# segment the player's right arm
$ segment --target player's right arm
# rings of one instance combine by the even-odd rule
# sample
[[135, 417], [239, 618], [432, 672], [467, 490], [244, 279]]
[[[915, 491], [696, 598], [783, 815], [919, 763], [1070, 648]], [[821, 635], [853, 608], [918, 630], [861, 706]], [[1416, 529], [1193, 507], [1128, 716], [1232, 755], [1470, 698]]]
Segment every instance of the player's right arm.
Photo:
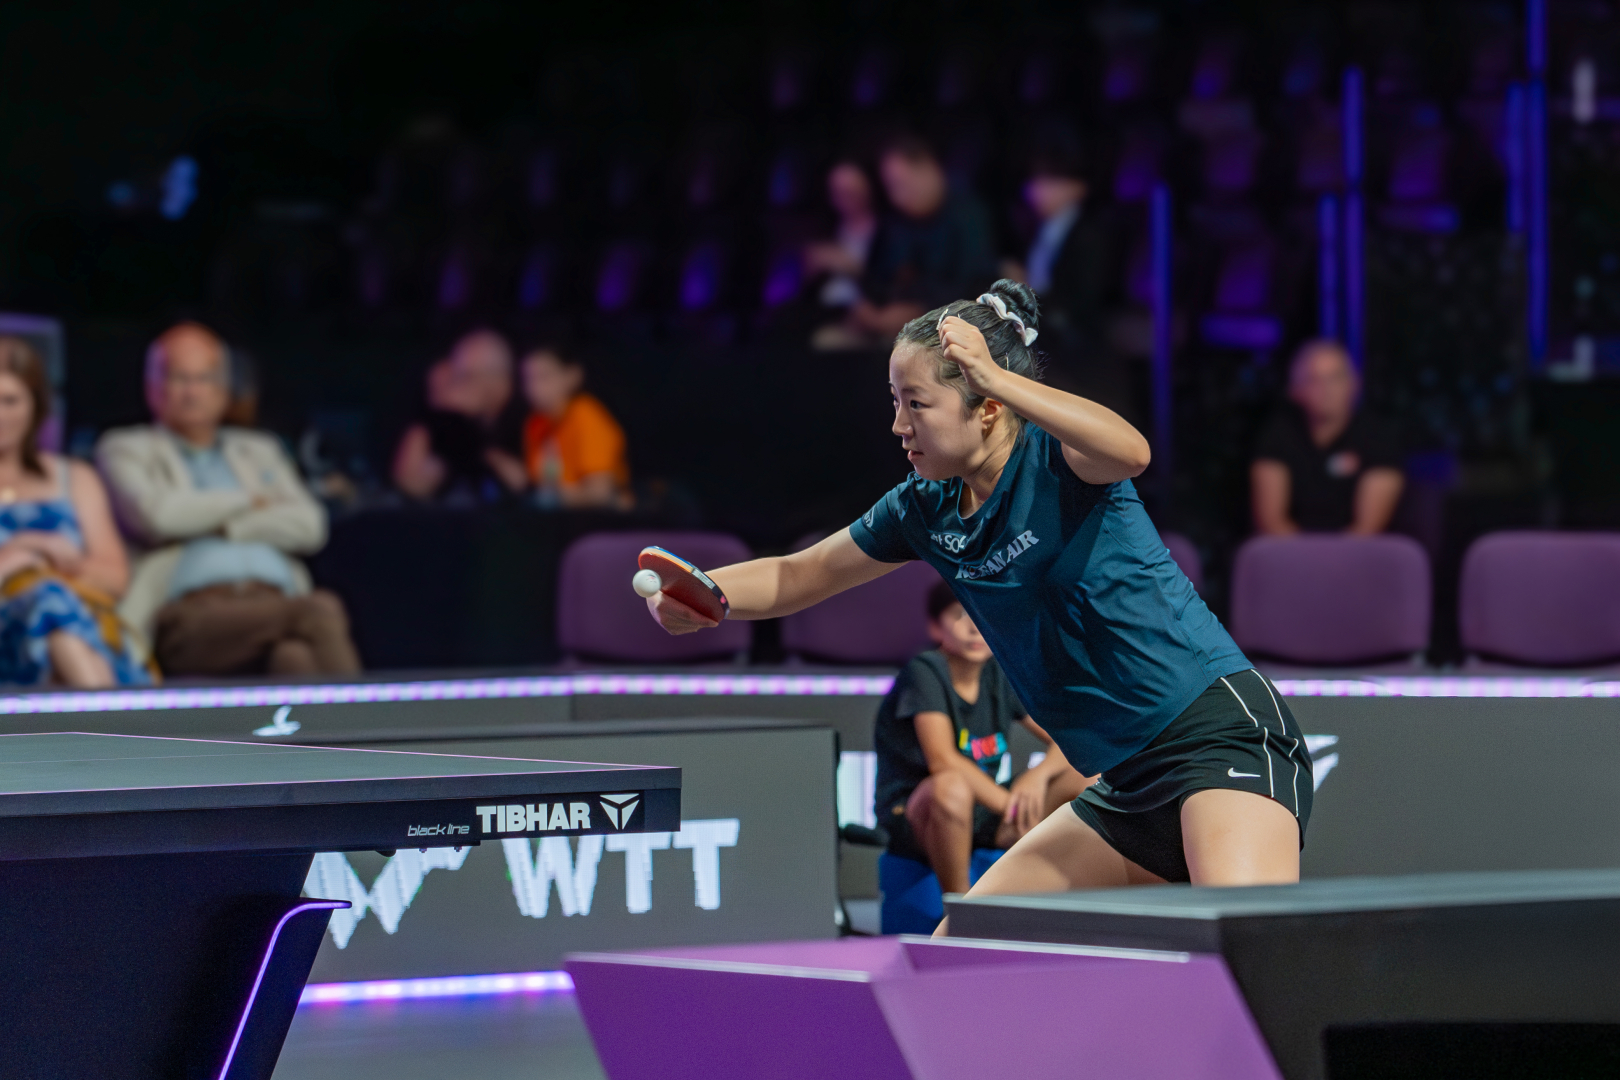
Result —
[[[903, 564], [876, 561], [861, 550], [847, 528], [802, 551], [785, 556], [756, 559], [707, 572], [728, 597], [731, 619], [756, 620], [783, 616], [807, 608], [842, 591], [878, 578]], [[671, 634], [687, 633], [718, 625], [666, 594], [657, 593], [647, 601], [650, 612]]]

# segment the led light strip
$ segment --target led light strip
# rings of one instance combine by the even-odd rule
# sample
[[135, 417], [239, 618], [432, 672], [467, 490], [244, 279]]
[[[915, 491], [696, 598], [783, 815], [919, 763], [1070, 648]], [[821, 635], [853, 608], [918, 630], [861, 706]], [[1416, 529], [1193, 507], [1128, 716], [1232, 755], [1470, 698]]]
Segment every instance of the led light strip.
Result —
[[583, 674], [577, 675], [344, 684], [225, 687], [26, 694], [0, 698], [0, 715], [257, 707], [292, 705], [433, 701], [599, 695], [882, 696], [892, 684], [892, 675], [677, 674]]
[[299, 1006], [499, 995], [525, 993], [573, 992], [573, 983], [567, 971], [549, 971], [428, 978], [311, 984], [304, 987]]
[[1289, 697], [1369, 697], [1470, 698], [1620, 698], [1620, 681], [1559, 677], [1435, 676], [1429, 677], [1370, 677], [1327, 679], [1275, 679], [1278, 691]]
[[[883, 696], [894, 683], [891, 675], [698, 674], [581, 674], [577, 675], [458, 679], [379, 683], [227, 687], [21, 694], [0, 698], [0, 715], [83, 713], [336, 704], [529, 698], [581, 695], [760, 696], [802, 697]], [[1620, 680], [1548, 676], [1451, 676], [1405, 677], [1366, 676], [1331, 679], [1276, 679], [1276, 685], [1287, 696], [1620, 698]]]

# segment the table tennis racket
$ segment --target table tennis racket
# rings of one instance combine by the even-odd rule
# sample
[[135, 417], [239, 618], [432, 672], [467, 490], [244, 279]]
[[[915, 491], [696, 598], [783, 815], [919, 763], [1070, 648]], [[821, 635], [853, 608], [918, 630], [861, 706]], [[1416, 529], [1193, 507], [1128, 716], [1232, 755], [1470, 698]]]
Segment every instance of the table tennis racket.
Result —
[[723, 621], [729, 611], [729, 603], [720, 587], [700, 569], [661, 547], [649, 546], [640, 551], [638, 565], [641, 571], [651, 571], [658, 576], [661, 591], [715, 622]]

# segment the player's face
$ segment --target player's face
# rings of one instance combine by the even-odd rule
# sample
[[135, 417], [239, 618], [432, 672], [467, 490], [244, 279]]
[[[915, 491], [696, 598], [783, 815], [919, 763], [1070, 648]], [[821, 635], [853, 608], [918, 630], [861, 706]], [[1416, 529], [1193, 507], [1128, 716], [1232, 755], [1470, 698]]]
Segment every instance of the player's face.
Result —
[[900, 439], [914, 470], [926, 480], [942, 480], [970, 472], [985, 451], [984, 426], [978, 414], [968, 412], [958, 391], [937, 381], [937, 360], [929, 351], [915, 346], [898, 346], [891, 356], [889, 376], [896, 416], [891, 429]]
[[991, 651], [975, 624], [960, 603], [948, 605], [930, 625], [930, 635], [944, 653], [973, 662], [983, 663], [991, 657]]

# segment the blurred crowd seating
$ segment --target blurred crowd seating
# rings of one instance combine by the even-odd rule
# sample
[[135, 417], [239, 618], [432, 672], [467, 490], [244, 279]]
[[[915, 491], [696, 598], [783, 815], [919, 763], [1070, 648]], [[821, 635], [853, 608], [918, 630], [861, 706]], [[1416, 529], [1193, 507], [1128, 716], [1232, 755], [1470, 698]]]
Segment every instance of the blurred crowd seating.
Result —
[[[398, 540], [393, 524], [450, 537], [468, 552], [500, 547], [515, 510], [437, 522], [391, 505], [375, 482], [431, 355], [399, 347], [488, 322], [525, 336], [565, 325], [591, 343], [593, 382], [625, 424], [653, 523], [734, 529], [756, 550], [784, 550], [798, 532], [839, 527], [896, 477], [880, 401], [847, 390], [868, 377], [865, 358], [818, 358], [804, 345], [822, 313], [801, 250], [831, 229], [823, 182], [833, 162], [871, 159], [888, 134], [916, 131], [936, 145], [952, 180], [990, 208], [1001, 256], [1022, 259], [1034, 225], [1021, 193], [1032, 151], [1055, 132], [1076, 136], [1088, 152], [1094, 211], [1119, 226], [1106, 347], [1129, 365], [1132, 419], [1146, 424], [1151, 285], [1147, 198], [1162, 183], [1175, 197], [1175, 475], [1142, 482], [1172, 552], [1219, 612], [1243, 626], [1261, 548], [1247, 548], [1246, 471], [1255, 429], [1279, 399], [1287, 353], [1326, 326], [1316, 298], [1324, 198], [1345, 188], [1342, 86], [1347, 67], [1362, 70], [1366, 92], [1367, 310], [1365, 365], [1368, 406], [1400, 422], [1413, 455], [1398, 529], [1420, 540], [1433, 601], [1382, 660], [1436, 644], [1442, 656], [1530, 657], [1468, 636], [1464, 553], [1486, 531], [1570, 520], [1603, 525], [1549, 499], [1546, 439], [1564, 476], [1594, 460], [1571, 426], [1536, 431], [1526, 377], [1521, 195], [1510, 125], [1526, 79], [1520, 5], [1490, 2], [1233, 7], [1111, 4], [997, 13], [994, 49], [977, 46], [977, 23], [946, 20], [906, 36], [872, 30], [729, 41], [701, 53], [636, 42], [537, 52], [532, 87], [515, 86], [502, 122], [470, 122], [450, 108], [419, 111], [366, 160], [357, 194], [316, 203], [270, 202], [231, 216], [206, 254], [206, 306], [262, 359], [271, 423], [295, 435], [307, 468], [355, 475], [362, 494], [317, 569], [346, 596], [382, 590], [360, 538]], [[848, 663], [859, 649], [807, 619], [781, 626], [780, 656]], [[514, 594], [458, 568], [430, 587], [459, 611], [503, 611]], [[1554, 151], [1556, 177], [1600, 174], [1612, 143], [1593, 137]], [[548, 605], [520, 635], [533, 659], [613, 656], [553, 641]], [[815, 394], [782, 393], [812, 370], [853, 400], [835, 420]], [[517, 529], [556, 548], [595, 525], [524, 521]], [[1573, 219], [1554, 220], [1594, 267], [1608, 251]], [[380, 650], [379, 664], [438, 656], [427, 641]], [[516, 638], [469, 647], [468, 657], [517, 657]], [[551, 604], [556, 580], [535, 566], [530, 604]], [[69, 379], [70, 410], [111, 391]], [[1344, 652], [1325, 646], [1279, 660], [1330, 664]], [[198, 150], [204, 205], [214, 159]], [[1570, 30], [1554, 28], [1554, 50], [1570, 51]], [[1599, 274], [1593, 311], [1609, 301]], [[371, 616], [376, 634], [402, 623]], [[475, 595], [450, 599], [450, 579]]]

